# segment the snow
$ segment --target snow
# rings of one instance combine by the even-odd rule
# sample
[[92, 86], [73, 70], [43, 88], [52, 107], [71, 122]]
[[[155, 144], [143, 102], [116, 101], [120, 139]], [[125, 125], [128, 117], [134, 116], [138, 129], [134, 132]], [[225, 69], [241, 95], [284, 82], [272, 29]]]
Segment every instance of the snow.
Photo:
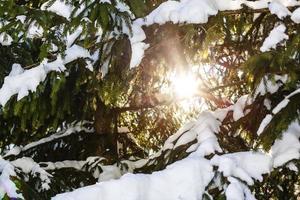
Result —
[[263, 120], [262, 121], [257, 131], [257, 135], [259, 136], [264, 130], [266, 127], [271, 121], [273, 117], [271, 114], [267, 114]]
[[16, 177], [17, 175], [16, 171], [17, 172], [21, 172], [27, 174], [31, 174], [34, 176], [38, 176], [42, 182], [41, 189], [42, 190], [46, 190], [51, 189], [49, 185], [51, 181], [50, 179], [52, 176], [43, 169], [36, 163], [30, 158], [23, 157], [16, 160], [10, 162], [5, 160], [0, 157], [0, 173], [1, 171], [0, 180], [0, 198], [2, 199], [5, 194], [5, 193], [11, 198], [19, 198], [23, 199], [22, 195], [18, 193], [17, 194], [17, 189], [14, 183], [10, 178], [12, 177]]
[[66, 38], [67, 44], [67, 48], [71, 47], [74, 43], [77, 38], [79, 37], [83, 30], [81, 26], [77, 27], [75, 31], [71, 33], [68, 33]]
[[268, 2], [269, 4], [270, 0], [259, 0], [257, 1], [243, 1], [245, 2], [245, 6], [246, 4], [249, 8], [256, 9], [260, 9], [267, 8], [268, 6]]
[[300, 93], [300, 89], [296, 89], [296, 90], [288, 95], [272, 110], [272, 114], [270, 114], [266, 115], [264, 119], [262, 121], [257, 132], [257, 135], [260, 135], [268, 124], [270, 123], [273, 117], [272, 115], [276, 115], [278, 113], [284, 108], [287, 106], [290, 101], [289, 98], [290, 98], [295, 95], [299, 93]]
[[9, 76], [15, 76], [23, 73], [24, 71], [24, 70], [21, 66], [21, 65], [16, 63], [12, 65], [12, 69], [10, 73], [9, 72]]
[[297, 0], [276, 0], [286, 7], [291, 6], [299, 6], [300, 4], [300, 2]]
[[292, 171], [298, 172], [298, 167], [292, 162], [290, 162], [285, 166]]
[[253, 185], [255, 180], [263, 181], [262, 174], [269, 173], [271, 170], [271, 157], [262, 153], [254, 152], [248, 151], [250, 152], [242, 152], [220, 155], [222, 156], [216, 155], [212, 158], [211, 162], [214, 166], [218, 166], [218, 171], [222, 172], [225, 177], [229, 177], [233, 176], [240, 179], [244, 181], [249, 185]]
[[79, 189], [72, 192], [58, 195], [53, 198], [53, 200], [68, 200], [87, 199], [92, 200], [96, 199], [107, 200], [113, 200], [117, 199], [128, 200], [172, 200], [176, 199], [189, 200], [196, 200], [201, 198], [205, 189], [205, 186], [210, 182], [213, 177], [213, 169], [208, 160], [201, 158], [187, 158], [180, 161], [176, 162], [169, 166], [164, 171], [155, 172], [150, 175], [142, 174], [127, 174], [118, 180], [111, 180], [106, 182], [102, 182], [95, 185]]
[[81, 131], [83, 131], [87, 133], [89, 133], [93, 132], [93, 129], [89, 129], [84, 127], [85, 124], [90, 123], [86, 121], [82, 121], [84, 122], [72, 123], [64, 129], [53, 134], [48, 137], [46, 137], [34, 142], [32, 142], [28, 144], [23, 147], [21, 146], [22, 147], [17, 146], [13, 148], [4, 155], [4, 159], [5, 158], [11, 155], [18, 155], [22, 152], [35, 147], [42, 144], [53, 141], [53, 140], [68, 136], [69, 135], [77, 133]]
[[10, 35], [9, 35], [5, 33], [1, 33], [0, 36], [0, 44], [3, 46], [7, 46], [11, 45], [11, 44], [13, 40]]
[[264, 100], [264, 106], [268, 109], [266, 110], [270, 110], [272, 108], [271, 104], [271, 100], [270, 100], [266, 98]]
[[[98, 179], [99, 183], [101, 181], [106, 181], [108, 180], [120, 178], [125, 172], [121, 170], [119, 166], [115, 165], [104, 165], [100, 162], [105, 160], [104, 158], [100, 157], [89, 157], [85, 160], [78, 161], [76, 160], [68, 160], [56, 162], [43, 162], [39, 163], [45, 171], [46, 170], [54, 170], [66, 168], [71, 168], [82, 171], [88, 171], [92, 172], [93, 176]], [[99, 170], [99, 167], [102, 171], [102, 174]], [[133, 168], [130, 169], [133, 170]], [[129, 165], [129, 160], [128, 163]]]
[[300, 143], [299, 139], [300, 135], [300, 127], [299, 123], [296, 121], [289, 126], [287, 131], [286, 131], [282, 134], [282, 138], [276, 139], [274, 144], [271, 149], [270, 152], [273, 158], [273, 165], [275, 168], [283, 165], [289, 161], [295, 159], [299, 159], [300, 157]]
[[79, 58], [91, 58], [91, 56], [88, 50], [78, 45], [74, 45], [70, 47], [71, 48], [66, 49], [65, 53], [64, 64], [70, 63], [71, 62]]
[[149, 45], [142, 42], [138, 42], [140, 43], [136, 43], [132, 44], [131, 49], [132, 47], [132, 58], [130, 62], [130, 67], [133, 68], [136, 66], [138, 66], [141, 62], [144, 56], [144, 52], [149, 46]]
[[17, 18], [16, 19], [20, 21], [22, 23], [24, 23], [26, 19], [26, 16], [24, 15], [19, 15], [15, 17]]
[[26, 174], [26, 175], [30, 174], [36, 177], [39, 177], [42, 182], [41, 186], [40, 191], [50, 189], [50, 185], [49, 185], [51, 181], [50, 179], [52, 176], [43, 169], [36, 163], [30, 158], [23, 157], [16, 160], [10, 162], [5, 160], [0, 157], [0, 173], [1, 171], [0, 180], [0, 198], [2, 199], [5, 194], [7, 194], [10, 198], [14, 199], [15, 198], [19, 198], [23, 199], [23, 196], [21, 194], [17, 193], [18, 188], [17, 190], [15, 183], [9, 178], [13, 177], [17, 177], [17, 173], [15, 172], [21, 172]]
[[[216, 135], [219, 131], [220, 124], [228, 112], [234, 110], [234, 105], [226, 109], [219, 109], [214, 112], [204, 111], [196, 121], [188, 123], [166, 141], [162, 150], [167, 151], [196, 140], [196, 143], [191, 146], [187, 151], [192, 153], [188, 157], [169, 165], [166, 169], [150, 174], [126, 174], [121, 176], [124, 172], [115, 165], [101, 166], [104, 171], [99, 177], [100, 182], [94, 185], [78, 189], [72, 192], [57, 195], [52, 199], [56, 200], [65, 199], [73, 200], [87, 198], [92, 200], [95, 199], [112, 200], [116, 199], [141, 200], [139, 199], [151, 200], [196, 199], [201, 199], [207, 185], [215, 175], [213, 171], [214, 167], [226, 177], [230, 184], [225, 189], [225, 194], [228, 199], [236, 200], [243, 199], [251, 200], [255, 199], [247, 185], [253, 185], [255, 181], [262, 181], [264, 174], [270, 173], [272, 169], [283, 165], [294, 159], [300, 159], [300, 126], [298, 122], [293, 122], [283, 134], [282, 138], [277, 139], [269, 152], [267, 153], [251, 151], [231, 153], [220, 155], [215, 155], [209, 160], [203, 157], [216, 152], [222, 152], [217, 140]], [[139, 162], [124, 161], [129, 167], [131, 172], [136, 167], [141, 167], [151, 159], [145, 159]], [[91, 158], [86, 161], [91, 166], [99, 165], [95, 158]], [[67, 161], [59, 166], [63, 167], [66, 165], [70, 166], [75, 163]], [[246, 96], [239, 99], [236, 103], [246, 102]], [[293, 170], [298, 170], [291, 164], [287, 165]], [[297, 94], [299, 90], [295, 90], [292, 94]], [[285, 80], [278, 76], [277, 79]], [[87, 165], [83, 163], [78, 163], [81, 165]]]
[[86, 163], [86, 161], [67, 160], [63, 161], [55, 162], [44, 162], [38, 163], [44, 167], [41, 167], [45, 170], [53, 170], [67, 168], [73, 168], [78, 170], [82, 170], [83, 167]]
[[109, 0], [100, 0], [100, 3], [109, 3], [110, 5], [111, 1]]
[[[18, 94], [17, 100], [19, 100], [26, 96], [31, 92], [35, 92], [37, 87], [39, 83], [45, 80], [47, 74], [51, 71], [59, 71], [57, 72], [65, 71], [65, 65], [79, 58], [87, 58], [92, 59], [92, 58], [88, 50], [73, 43], [78, 38], [82, 31], [82, 27], [80, 25], [74, 32], [68, 33], [65, 39], [66, 43], [66, 48], [65, 55], [57, 55], [57, 59], [51, 62], [45, 59], [37, 66], [28, 70], [21, 70], [22, 66], [18, 66], [18, 73], [14, 73], [14, 64], [12, 67], [12, 71], [9, 76], [5, 77], [4, 83], [0, 90], [0, 103], [3, 107], [7, 102], [13, 95]], [[60, 0], [57, 0], [52, 3], [48, 1], [41, 6], [41, 10], [46, 10], [55, 13], [64, 17], [69, 18], [73, 9], [72, 5]], [[28, 30], [26, 34], [28, 38], [41, 37], [44, 31], [42, 27], [35, 21], [34, 21], [29, 24]], [[8, 35], [4, 33], [0, 33], [0, 43], [3, 45], [10, 45], [13, 39]], [[25, 20], [25, 16], [17, 16], [17, 19], [21, 21]], [[91, 62], [87, 62], [87, 67], [92, 70]]]
[[[132, 16], [133, 18], [134, 16], [131, 12], [130, 7], [122, 1], [118, 0], [116, 2], [116, 6], [115, 6], [119, 11], [120, 12], [126, 12]], [[106, 1], [108, 0], [103, 0]]]
[[189, 131], [181, 136], [176, 143], [173, 148], [178, 148], [176, 147], [181, 146], [193, 141], [195, 138], [196, 140], [197, 134], [197, 132], [192, 129], [192, 130]]
[[262, 96], [268, 93], [272, 94], [278, 91], [278, 90], [283, 84], [287, 82], [288, 78], [288, 76], [286, 75], [274, 75], [273, 80], [267, 76], [263, 77], [259, 84], [255, 90], [254, 95], [254, 97], [257, 97], [258, 95], [262, 95]]
[[[44, 80], [46, 77], [46, 72], [43, 65], [40, 65], [40, 66], [27, 70], [20, 74], [14, 75], [14, 73], [9, 73], [12, 74], [6, 77], [5, 76], [4, 82], [0, 90], [0, 103], [3, 107], [4, 106], [10, 98], [12, 96], [16, 94], [18, 94], [17, 100], [18, 99], [19, 100], [25, 96], [29, 94], [29, 91], [35, 91], [40, 82]], [[14, 72], [14, 69], [12, 69], [12, 72]]]
[[195, 123], [194, 122], [190, 122], [184, 125], [174, 134], [169, 137], [168, 138], [165, 142], [163, 147], [162, 149], [164, 150], [173, 149], [174, 145], [173, 143], [183, 134], [194, 127], [195, 125]]
[[99, 177], [98, 180], [99, 182], [106, 181], [114, 179], [117, 179], [121, 177], [123, 173], [121, 171], [119, 167], [113, 165], [109, 165], [107, 166], [103, 166], [100, 168], [104, 171], [97, 177]]
[[[168, 22], [177, 23], [188, 23], [197, 24], [206, 23], [209, 17], [217, 14], [218, 11], [235, 10], [241, 9], [243, 4], [253, 9], [258, 9], [269, 8], [275, 14], [281, 18], [291, 14], [286, 7], [300, 5], [300, 2], [292, 0], [282, 0], [278, 1], [262, 0], [255, 1], [239, 0], [221, 0], [223, 1], [215, 0], [184, 0], [176, 1], [170, 0], [160, 4], [159, 6], [142, 19], [137, 19], [133, 22], [133, 26], [139, 26], [140, 30], [144, 26], [149, 26], [155, 24], [164, 24]], [[145, 35], [142, 29], [137, 33], [129, 34], [131, 43], [132, 49], [132, 55], [130, 67], [132, 68], [138, 66], [141, 62], [145, 51], [149, 46], [143, 42], [146, 39], [138, 39]], [[267, 51], [271, 48], [275, 48], [277, 43], [281, 42], [283, 39], [287, 39], [287, 35], [284, 34], [284, 31], [278, 30], [273, 32], [273, 33], [263, 46], [261, 51]], [[298, 18], [299, 14], [295, 13], [294, 18]]]
[[130, 33], [130, 38], [132, 50], [132, 56], [130, 64], [131, 68], [138, 66], [141, 62], [145, 51], [149, 46], [143, 42], [146, 37], [144, 32], [142, 28], [143, 25], [149, 26], [156, 23], [159, 24], [164, 24], [168, 22], [179, 23], [205, 23], [208, 21], [208, 17], [212, 15], [216, 15], [218, 11], [215, 6], [214, 1], [206, 0], [183, 0], [178, 2], [176, 1], [168, 1], [161, 4], [143, 19], [137, 19], [133, 21], [132, 28], [133, 31], [132, 36]]
[[[244, 4], [252, 8], [257, 9], [267, 7], [269, 1], [263, 0], [254, 2], [242, 0], [233, 1], [231, 0], [222, 1], [202, 0], [183, 0], [179, 1], [168, 1], [161, 4], [143, 19], [137, 19], [132, 22], [132, 32], [123, 24], [124, 33], [130, 36], [129, 37], [131, 43], [132, 53], [132, 57], [130, 63], [131, 68], [138, 66], [143, 59], [145, 50], [150, 46], [143, 41], [147, 38], [141, 26], [149, 26], [155, 23], [162, 24], [169, 22], [178, 23], [206, 23], [209, 17], [209, 16], [216, 15], [219, 11], [240, 9], [242, 4]], [[49, 71], [42, 66], [38, 66], [36, 70], [31, 69], [26, 71], [16, 79], [9, 80], [10, 78], [6, 76], [6, 81], [0, 90], [0, 104], [4, 106], [11, 96], [18, 93], [18, 100], [29, 94], [29, 91], [34, 92], [39, 83], [45, 79], [47, 73], [53, 70], [53, 66], [55, 71], [64, 71], [65, 69], [64, 65], [77, 58], [91, 58], [87, 50], [79, 46], [75, 45], [71, 46], [82, 31], [81, 26], [72, 33], [69, 33], [67, 37], [67, 45], [66, 56], [63, 60], [58, 59], [56, 63], [50, 63], [44, 62], [44, 65], [51, 65]], [[48, 2], [44, 3], [41, 7], [42, 10], [46, 10], [52, 12], [69, 19], [74, 6], [63, 1], [57, 0], [52, 3]], [[284, 34], [285, 29], [284, 25], [280, 25], [271, 32], [269, 37], [265, 41], [261, 51], [266, 51], [271, 48], [275, 48], [276, 44], [285, 39], [287, 39], [287, 35]], [[32, 37], [42, 35], [44, 30], [35, 22], [31, 23], [28, 35]], [[270, 7], [276, 10], [278, 6], [298, 5], [298, 3], [293, 1], [282, 1], [278, 2], [271, 2]], [[128, 7], [124, 3], [117, 1], [117, 8], [122, 12], [127, 12], [132, 15]], [[13, 81], [26, 83], [24, 85], [12, 86]], [[109, 1], [102, 1], [99, 3], [112, 3]], [[87, 68], [92, 69], [91, 64], [87, 64]], [[32, 77], [36, 73], [38, 77]], [[60, 66], [55, 69], [55, 65]]]
[[[276, 140], [269, 154], [251, 151], [232, 153], [230, 154], [216, 155], [210, 160], [205, 159], [203, 155], [191, 154], [186, 158], [169, 165], [165, 170], [155, 172], [149, 175], [143, 174], [127, 174], [116, 180], [111, 180], [112, 176], [108, 177], [110, 180], [106, 181], [90, 186], [78, 189], [72, 192], [57, 195], [52, 199], [57, 200], [63, 199], [72, 200], [87, 198], [92, 200], [95, 199], [109, 200], [120, 199], [137, 200], [142, 199], [149, 200], [196, 199], [201, 199], [206, 186], [211, 181], [214, 176], [213, 167], [216, 166], [218, 171], [222, 172], [223, 176], [227, 177], [229, 184], [225, 191], [227, 199], [237, 200], [244, 199], [251, 200], [255, 199], [248, 187], [240, 181], [243, 181], [249, 185], [253, 185], [255, 180], [263, 181], [263, 174], [270, 173], [273, 167], [277, 167], [282, 165], [293, 159], [299, 159], [300, 145], [299, 139], [300, 133], [300, 126], [297, 122], [292, 123], [287, 131], [283, 133], [283, 138]], [[198, 123], [194, 122], [189, 124], [177, 133], [175, 139], [179, 135], [183, 135], [190, 131], [189, 129], [196, 129]], [[112, 167], [113, 174], [117, 173]], [[210, 123], [210, 120], [202, 123]], [[203, 121], [199, 119], [198, 124]], [[171, 141], [175, 141], [174, 136]], [[297, 170], [292, 165], [292, 169]], [[207, 139], [202, 142], [207, 142]]]
[[300, 24], [300, 7], [298, 8], [292, 13], [291, 18], [294, 22], [298, 24], [299, 22]]
[[52, 5], [51, 2], [52, 1], [44, 3], [41, 7], [42, 10], [46, 10], [51, 12], [56, 13], [56, 14], [61, 16], [64, 17], [69, 20], [72, 12], [73, 8], [72, 6], [65, 3], [61, 0], [55, 0]]
[[300, 93], [300, 88], [297, 89], [293, 92], [287, 96], [285, 97], [288, 98], [289, 98], [295, 95]]
[[[98, 199], [109, 200], [120, 199], [139, 200], [142, 198], [146, 200], [169, 200], [177, 199], [196, 200], [201, 198], [207, 184], [210, 182], [214, 175], [212, 171], [213, 168], [208, 159], [202, 157], [208, 155], [217, 151], [222, 152], [214, 133], [217, 133], [221, 124], [217, 117], [222, 117], [225, 115], [219, 109], [215, 117], [213, 112], [203, 112], [195, 122], [189, 123], [168, 139], [163, 148], [164, 151], [172, 149], [185, 144], [193, 140], [197, 141], [193, 152], [189, 157], [170, 165], [164, 170], [147, 175], [143, 174], [128, 174], [123, 176], [118, 180], [113, 180], [102, 182], [98, 184], [81, 189], [75, 190], [74, 192], [57, 195], [54, 199], [79, 199], [84, 196], [89, 199]], [[114, 178], [120, 175], [117, 170], [110, 167], [109, 171], [113, 170], [113, 176], [107, 177], [107, 172], [100, 176], [99, 180], [104, 180]], [[133, 168], [137, 166], [143, 166], [148, 160], [144, 160], [140, 163], [135, 162], [128, 164]], [[153, 157], [160, 155], [160, 152]]]
[[0, 103], [3, 107], [7, 102], [13, 95], [18, 94], [17, 101], [28, 95], [30, 91], [35, 92], [38, 86], [41, 82], [45, 80], [47, 74], [51, 71], [62, 71], [66, 70], [65, 65], [79, 58], [89, 58], [91, 57], [88, 51], [82, 47], [77, 45], [73, 45], [65, 51], [65, 57], [63, 58], [59, 55], [55, 61], [49, 62], [46, 58], [39, 66], [26, 70], [22, 70], [20, 66], [15, 64], [12, 66], [12, 70], [10, 74], [4, 78], [4, 82], [0, 90]]
[[286, 98], [280, 102], [272, 111], [273, 114], [277, 114], [279, 112], [285, 107], [288, 105], [289, 101], [289, 99], [286, 99]]
[[244, 111], [246, 104], [247, 106], [247, 101], [249, 100], [249, 96], [247, 95], [243, 95], [245, 96], [240, 97], [236, 103], [232, 106], [233, 112], [233, 117], [234, 121], [236, 121], [243, 117], [244, 115]]
[[13, 155], [17, 155], [21, 153], [22, 149], [21, 147], [17, 146], [14, 147], [7, 152], [4, 156], [5, 157]]
[[1, 171], [0, 180], [0, 199], [4, 199], [3, 198], [6, 193], [10, 198], [19, 198], [23, 199], [23, 198], [22, 194], [18, 193], [17, 194], [17, 189], [14, 183], [10, 178], [12, 176], [16, 176], [16, 174], [14, 170], [14, 166], [12, 165], [7, 161], [2, 159], [0, 155], [0, 173]]
[[[197, 140], [197, 142], [194, 146], [195, 150], [196, 150], [193, 155], [202, 156], [208, 155], [217, 151], [217, 152], [221, 152], [221, 148], [218, 144], [217, 139], [215, 135], [219, 130], [219, 126], [221, 125], [221, 122], [214, 116], [212, 112], [202, 112], [195, 123], [193, 127], [179, 136], [173, 148], [174, 149], [178, 147], [186, 144], [193, 141], [193, 140]], [[191, 152], [192, 149], [188, 149], [187, 152]], [[167, 141], [168, 143], [171, 141]]]
[[[300, 159], [300, 125], [296, 122], [292, 123], [282, 136], [276, 140], [269, 153], [256, 152], [252, 151], [215, 155], [210, 160], [203, 157], [216, 153], [223, 153], [216, 136], [220, 130], [221, 123], [232, 110], [234, 122], [245, 116], [245, 108], [251, 99], [247, 95], [241, 97], [235, 104], [225, 109], [219, 109], [213, 112], [207, 111], [203, 112], [196, 121], [189, 123], [169, 138], [161, 150], [151, 158], [161, 155], [164, 152], [172, 150], [189, 143], [194, 142], [186, 151], [191, 154], [186, 158], [169, 165], [166, 169], [150, 174], [127, 174], [117, 165], [102, 165], [100, 162], [102, 158], [92, 157], [82, 161], [67, 160], [53, 163], [49, 162], [41, 163], [47, 166], [42, 168], [30, 158], [22, 158], [9, 162], [0, 158], [0, 198], [4, 190], [11, 197], [21, 197], [17, 192], [14, 184], [8, 176], [16, 176], [16, 169], [39, 177], [43, 182], [42, 189], [49, 189], [51, 175], [44, 171], [71, 167], [83, 171], [85, 166], [89, 170], [94, 167], [99, 167], [104, 171], [95, 170], [93, 175], [98, 178], [99, 183], [64, 194], [60, 194], [52, 199], [58, 200], [63, 199], [94, 199], [113, 200], [117, 199], [132, 200], [171, 200], [175, 199], [188, 200], [196, 200], [201, 199], [206, 187], [215, 176], [214, 167], [225, 176], [230, 183], [225, 190], [226, 198], [232, 200], [246, 199], [250, 200], [255, 199], [246, 184], [253, 185], [255, 180], [262, 181], [262, 175], [271, 172], [272, 168], [281, 166], [285, 164], [292, 170], [297, 170], [290, 160]], [[243, 4], [255, 9], [269, 8], [271, 13], [275, 14], [281, 19], [289, 15], [294, 22], [299, 23], [300, 19], [299, 8], [291, 14], [285, 6], [300, 4], [290, 0], [273, 1], [269, 4], [269, 0], [250, 1], [242, 0], [189, 0], [171, 1], [163, 3], [143, 19], [136, 19], [132, 25], [132, 32], [124, 25], [123, 30], [129, 37], [132, 48], [131, 68], [137, 66], [142, 60], [145, 50], [150, 46], [144, 42], [146, 35], [141, 26], [149, 26], [153, 24], [164, 24], [168, 22], [177, 23], [206, 23], [209, 17], [216, 14], [220, 11], [241, 9]], [[14, 64], [10, 73], [5, 79], [0, 91], [0, 104], [4, 106], [11, 96], [18, 94], [18, 100], [29, 94], [30, 91], [35, 91], [40, 82], [42, 82], [50, 71], [65, 71], [65, 65], [79, 58], [86, 58], [93, 59], [88, 50], [74, 43], [83, 30], [81, 26], [73, 32], [69, 32], [66, 37], [66, 48], [65, 55], [58, 55], [56, 60], [49, 62], [45, 60], [38, 66], [25, 71], [20, 64]], [[75, 126], [61, 132], [22, 147], [16, 147], [10, 150], [5, 156], [16, 155], [23, 151], [53, 140], [82, 130], [81, 126]], [[258, 94], [275, 93], [287, 80], [287, 76], [275, 75], [275, 81], [263, 78], [255, 92], [255, 98]], [[286, 27], [282, 24], [273, 29], [265, 40], [261, 48], [263, 52], [268, 51], [282, 41], [289, 38], [285, 33]], [[42, 8], [55, 13], [70, 20], [72, 6], [64, 3], [64, 1], [57, 0], [48, 7], [44, 4]], [[273, 115], [279, 113], [289, 102], [289, 98], [294, 95], [300, 93], [300, 88], [289, 95], [272, 110]], [[129, 171], [146, 164], [152, 158], [136, 161], [120, 161], [129, 166]], [[267, 114], [256, 133], [260, 135], [273, 118], [272, 114]], [[29, 35], [41, 35], [44, 31], [37, 26], [33, 25]], [[130, 12], [129, 8], [117, 0], [117, 8], [122, 12]], [[100, 3], [112, 3], [108, 0], [101, 0]], [[0, 34], [0, 43], [5, 42]], [[266, 107], [270, 107], [270, 102], [265, 102]]]
[[[181, 7], [181, 2], [173, 1], [168, 1], [162, 3], [145, 18], [145, 24], [149, 26], [155, 23], [160, 24], [160, 25], [165, 23], [169, 21], [171, 21], [171, 16], [172, 14], [172, 19], [174, 19], [176, 14], [178, 14], [178, 12]], [[178, 22], [178, 17], [177, 15], [177, 21], [174, 23]]]
[[291, 12], [283, 5], [279, 2], [275, 0], [273, 1], [269, 4], [269, 9], [272, 14], [276, 14], [279, 19], [282, 19], [289, 15], [291, 15]]
[[226, 197], [227, 200], [243, 200], [241, 199], [250, 200], [256, 200], [256, 199], [251, 193], [250, 189], [244, 184], [238, 180], [234, 178], [230, 177], [229, 176], [228, 180], [230, 183], [226, 189], [225, 193]]
[[10, 162], [16, 168], [22, 169], [21, 170], [22, 172], [26, 174], [31, 174], [35, 176], [39, 176], [39, 177], [42, 182], [41, 190], [49, 190], [51, 181], [50, 179], [52, 176], [43, 169], [36, 163], [33, 160], [33, 159], [26, 157], [24, 157]]
[[75, 160], [63, 160], [65, 161], [53, 162], [42, 162], [38, 164], [42, 165], [44, 170], [53, 170], [67, 168], [73, 168], [79, 170], [83, 169], [82, 168], [86, 163], [86, 161], [84, 160], [79, 161]]
[[48, 137], [43, 138], [35, 142], [28, 144], [22, 148], [22, 151], [25, 151], [29, 149], [42, 144], [45, 143], [52, 141], [56, 139], [57, 139], [82, 131], [89, 133], [93, 132], [93, 130], [92, 129], [88, 129], [83, 126], [86, 123], [84, 122], [80, 122], [78, 123], [74, 123], [72, 124], [64, 130], [61, 131], [51, 135]]
[[287, 34], [285, 34], [286, 28], [284, 24], [281, 24], [277, 26], [273, 28], [273, 29], [270, 33], [268, 37], [264, 40], [262, 47], [259, 49], [263, 52], [270, 51], [271, 48], [275, 49], [278, 43], [282, 42], [282, 41], [287, 39], [289, 38]]
[[161, 25], [167, 22], [180, 23], [205, 23], [208, 21], [208, 17], [212, 15], [216, 15], [218, 11], [213, 1], [207, 0], [183, 0], [179, 2], [175, 1], [168, 1], [163, 3], [157, 8], [148, 15], [145, 19], [145, 25], [149, 26], [150, 25], [156, 23]]
[[31, 38], [40, 37], [43, 35], [44, 31], [42, 27], [35, 21], [33, 22], [29, 25], [29, 27], [27, 33], [27, 37], [33, 39]]
[[246, 4], [247, 1], [237, 0], [227, 0], [221, 1], [215, 0], [214, 3], [215, 3], [217, 8], [219, 8], [217, 9], [221, 11], [232, 10], [237, 10], [242, 8], [241, 4], [244, 3]]

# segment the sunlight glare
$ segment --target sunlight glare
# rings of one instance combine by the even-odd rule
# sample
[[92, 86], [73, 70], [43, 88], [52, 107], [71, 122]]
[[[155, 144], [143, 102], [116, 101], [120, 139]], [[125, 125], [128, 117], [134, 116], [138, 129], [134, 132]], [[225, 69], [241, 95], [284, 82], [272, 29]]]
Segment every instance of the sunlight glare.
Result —
[[184, 74], [186, 75], [181, 75], [173, 76], [171, 80], [173, 88], [175, 93], [179, 98], [192, 97], [197, 94], [198, 86], [197, 79], [191, 74]]

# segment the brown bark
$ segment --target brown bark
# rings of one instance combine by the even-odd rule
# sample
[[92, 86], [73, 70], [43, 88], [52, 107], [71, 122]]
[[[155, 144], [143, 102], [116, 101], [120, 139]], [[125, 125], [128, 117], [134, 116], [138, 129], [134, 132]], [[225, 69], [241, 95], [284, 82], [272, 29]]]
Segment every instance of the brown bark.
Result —
[[97, 141], [98, 145], [96, 152], [97, 155], [102, 156], [109, 157], [113, 159], [117, 158], [117, 136], [113, 126], [114, 116], [113, 110], [106, 106], [100, 99], [97, 104], [96, 112], [95, 113], [94, 126], [96, 134], [99, 135], [99, 140]]

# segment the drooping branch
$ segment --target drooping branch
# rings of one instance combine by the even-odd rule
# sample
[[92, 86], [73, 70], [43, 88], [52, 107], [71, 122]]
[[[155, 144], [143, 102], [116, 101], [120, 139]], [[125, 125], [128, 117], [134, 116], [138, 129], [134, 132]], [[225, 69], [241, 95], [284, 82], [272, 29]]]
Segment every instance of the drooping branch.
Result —
[[[246, 14], [263, 13], [269, 13], [270, 11], [268, 7], [264, 8], [255, 9], [255, 8], [248, 7], [247, 5], [243, 4], [242, 5], [242, 9], [233, 10], [229, 10], [221, 11], [218, 13], [225, 15], [235, 15]], [[294, 10], [295, 8], [299, 6], [300, 5], [297, 5], [293, 6], [287, 6], [286, 8], [290, 10]]]
[[144, 97], [142, 102], [141, 103], [125, 107], [119, 107], [113, 108], [113, 112], [121, 113], [129, 111], [137, 111], [143, 109], [149, 109], [161, 106], [167, 106], [172, 104], [178, 102], [195, 97], [200, 97], [212, 102], [218, 107], [223, 107], [229, 103], [226, 102], [222, 99], [214, 96], [212, 93], [214, 91], [228, 87], [229, 87], [242, 83], [242, 81], [240, 82], [234, 83], [226, 85], [218, 86], [214, 88], [208, 89], [200, 89], [196, 94], [191, 97], [181, 97], [165, 96], [163, 97], [159, 95], [156, 95]]

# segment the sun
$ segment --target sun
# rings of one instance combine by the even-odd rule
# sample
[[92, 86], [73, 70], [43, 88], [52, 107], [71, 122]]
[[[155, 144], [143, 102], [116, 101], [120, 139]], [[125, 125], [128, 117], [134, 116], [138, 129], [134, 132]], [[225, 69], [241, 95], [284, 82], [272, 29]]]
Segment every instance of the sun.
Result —
[[203, 92], [202, 83], [202, 77], [198, 74], [202, 71], [199, 70], [200, 66], [189, 67], [190, 71], [184, 70], [170, 71], [164, 75], [162, 84], [158, 84], [160, 91], [160, 95], [162, 95], [158, 97], [164, 101], [177, 106], [176, 107], [175, 116], [183, 122], [187, 122], [192, 119], [196, 117], [200, 112], [207, 109], [207, 105], [202, 96]]
[[198, 93], [199, 85], [198, 81], [195, 76], [191, 73], [185, 73], [181, 74], [177, 74], [179, 75], [174, 74], [171, 78], [171, 86], [177, 98], [186, 98], [195, 96]]

